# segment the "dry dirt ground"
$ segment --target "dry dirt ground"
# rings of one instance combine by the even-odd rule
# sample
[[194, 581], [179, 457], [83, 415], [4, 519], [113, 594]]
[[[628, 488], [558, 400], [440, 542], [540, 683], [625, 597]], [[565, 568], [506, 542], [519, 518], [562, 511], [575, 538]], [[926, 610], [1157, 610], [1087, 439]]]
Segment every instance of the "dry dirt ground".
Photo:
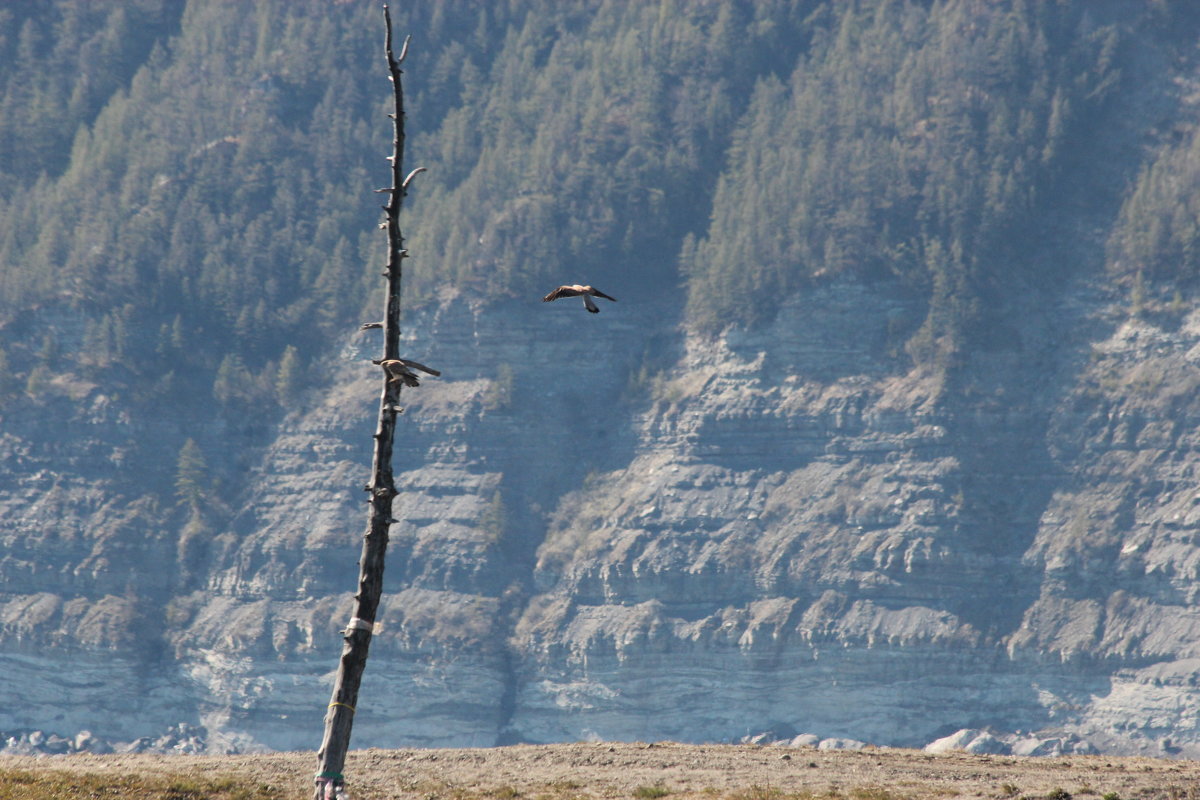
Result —
[[[599, 800], [603, 799], [668, 800], [923, 800], [929, 798], [999, 798], [1200, 800], [1200, 762], [1106, 757], [1023, 758], [956, 753], [933, 755], [911, 750], [872, 749], [856, 752], [735, 745], [689, 745], [674, 743], [577, 743], [485, 749], [369, 750], [352, 752], [345, 771], [350, 800]], [[0, 799], [136, 797], [170, 800], [309, 798], [316, 760], [312, 752], [213, 757], [129, 755], [36, 757], [0, 757]]]

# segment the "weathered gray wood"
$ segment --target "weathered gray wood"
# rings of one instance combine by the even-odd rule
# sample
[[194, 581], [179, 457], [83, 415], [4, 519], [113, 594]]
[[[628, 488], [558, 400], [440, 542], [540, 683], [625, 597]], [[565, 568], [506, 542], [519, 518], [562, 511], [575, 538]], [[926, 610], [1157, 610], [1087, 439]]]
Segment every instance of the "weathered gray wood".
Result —
[[[340, 793], [344, 784], [343, 771], [349, 744], [360, 684], [367, 657], [380, 598], [395, 490], [392, 466], [392, 457], [396, 418], [402, 409], [399, 403], [401, 382], [392, 380], [381, 370], [383, 385], [374, 442], [372, 477], [365, 489], [369, 492], [369, 518], [361, 550], [359, 583], [352, 620], [344, 632], [344, 644], [325, 721], [325, 732], [318, 755], [319, 763], [313, 800]], [[392, 178], [384, 225], [388, 233], [387, 287], [386, 313], [383, 325], [385, 342], [383, 360], [399, 359], [402, 261], [407, 256], [399, 223], [400, 208], [408, 187], [401, 176], [405, 139], [404, 122], [405, 118], [401, 68], [411, 37], [406, 38], [399, 58], [393, 55], [392, 23], [388, 6], [383, 5], [386, 31], [385, 50], [394, 96], [395, 111], [391, 116], [394, 129], [393, 154], [390, 158]]]

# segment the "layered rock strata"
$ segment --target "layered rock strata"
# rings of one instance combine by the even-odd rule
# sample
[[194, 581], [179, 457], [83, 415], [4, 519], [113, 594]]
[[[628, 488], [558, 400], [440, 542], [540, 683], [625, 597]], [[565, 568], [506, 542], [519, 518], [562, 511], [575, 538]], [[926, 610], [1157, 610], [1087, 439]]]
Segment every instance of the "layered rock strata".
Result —
[[[776, 725], [880, 744], [921, 745], [958, 729], [1057, 730], [1107, 750], [1200, 753], [1195, 676], [1196, 563], [1195, 388], [1200, 382], [1200, 314], [1129, 315], [1112, 299], [1076, 285], [1066, 307], [1025, 309], [1033, 323], [1016, 339], [950, 374], [914, 371], [902, 349], [923, 314], [900, 290], [846, 281], [813, 286], [759, 333], [706, 338], [680, 331], [662, 313], [629, 297], [595, 317], [568, 306], [444, 297], [407, 321], [406, 353], [445, 373], [406, 394], [396, 464], [399, 484], [381, 627], [373, 646], [355, 729], [356, 745], [468, 745], [589, 738], [730, 740]], [[127, 741], [181, 722], [205, 727], [210, 749], [307, 748], [315, 744], [350, 602], [365, 506], [362, 499], [379, 379], [369, 330], [314, 370], [322, 379], [268, 438], [219, 530], [155, 525], [164, 516], [119, 467], [153, 440], [153, 424], [131, 418], [97, 387], [80, 389], [68, 452], [33, 413], [6, 410], [0, 460], [19, 481], [0, 492], [0, 534], [4, 539], [0, 662], [10, 676], [0, 729], [80, 730]], [[199, 431], [208, 446], [237, 431]]]

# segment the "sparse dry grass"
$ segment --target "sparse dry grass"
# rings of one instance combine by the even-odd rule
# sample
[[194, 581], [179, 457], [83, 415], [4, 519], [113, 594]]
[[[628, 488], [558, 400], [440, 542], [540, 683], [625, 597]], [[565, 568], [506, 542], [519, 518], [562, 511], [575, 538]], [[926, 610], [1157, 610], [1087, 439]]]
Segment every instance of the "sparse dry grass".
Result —
[[199, 777], [150, 772], [124, 773], [83, 773], [50, 769], [0, 769], [0, 800], [102, 800], [109, 798], [124, 800], [279, 800], [287, 795], [281, 787], [258, 783], [248, 776], [227, 776]]
[[[560, 745], [450, 750], [369, 750], [352, 752], [346, 770], [351, 800], [735, 800], [1067, 800], [1200, 800], [1200, 763], [1142, 758], [1076, 757], [1048, 759], [875, 749], [847, 752], [787, 748], [653, 743], [577, 743]], [[270, 800], [311, 797], [315, 757], [310, 753], [215, 757], [134, 755], [0, 758], [0, 800]]]

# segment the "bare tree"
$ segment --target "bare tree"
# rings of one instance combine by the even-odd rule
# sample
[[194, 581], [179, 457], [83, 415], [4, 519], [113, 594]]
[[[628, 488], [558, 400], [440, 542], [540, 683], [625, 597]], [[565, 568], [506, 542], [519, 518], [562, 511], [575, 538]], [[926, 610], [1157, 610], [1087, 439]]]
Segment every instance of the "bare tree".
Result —
[[[374, 445], [372, 476], [365, 489], [369, 494], [369, 519], [361, 551], [359, 582], [354, 613], [344, 633], [344, 644], [325, 721], [324, 737], [318, 754], [319, 768], [315, 781], [314, 800], [332, 799], [344, 795], [344, 768], [360, 686], [380, 600], [386, 552], [396, 492], [392, 467], [393, 442], [402, 384], [385, 368]], [[407, 53], [411, 37], [406, 37], [398, 57], [393, 54], [392, 22], [387, 4], [383, 7], [386, 30], [385, 49], [394, 95], [394, 132], [390, 187], [375, 191], [388, 194], [385, 226], [388, 240], [386, 316], [382, 324], [384, 331], [384, 355], [377, 363], [401, 362], [399, 347], [402, 265], [407, 253], [399, 224], [401, 205], [413, 176], [425, 170], [419, 167], [401, 179], [405, 139], [404, 102], [401, 65]]]

